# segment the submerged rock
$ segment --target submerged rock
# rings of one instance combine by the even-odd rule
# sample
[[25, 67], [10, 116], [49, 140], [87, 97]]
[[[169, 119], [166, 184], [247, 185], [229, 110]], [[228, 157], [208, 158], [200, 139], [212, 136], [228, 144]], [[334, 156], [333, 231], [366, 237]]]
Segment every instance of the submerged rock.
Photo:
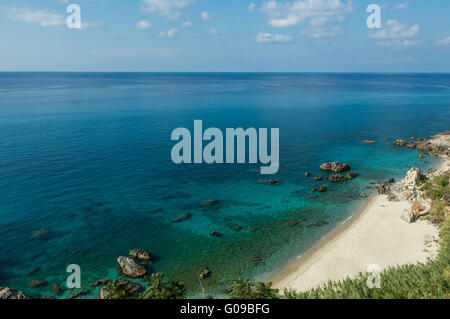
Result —
[[323, 186], [319, 188], [319, 192], [327, 192], [328, 188], [328, 186]]
[[131, 258], [138, 259], [145, 261], [151, 261], [151, 259], [150, 254], [146, 251], [142, 249], [132, 249], [134, 250], [130, 250], [129, 255]]
[[332, 175], [327, 177], [327, 178], [330, 182], [337, 183], [344, 183], [345, 181], [345, 177], [339, 174], [335, 174], [337, 175]]
[[348, 171], [352, 168], [347, 164], [342, 164], [338, 162], [327, 162], [329, 163], [325, 163], [320, 166], [320, 169], [325, 171], [329, 171], [337, 173]]
[[345, 177], [347, 180], [351, 180], [357, 177], [360, 174], [357, 172], [351, 172], [347, 173]]
[[21, 291], [17, 291], [13, 289], [6, 287], [0, 287], [0, 299], [31, 299], [30, 297], [23, 292]]
[[209, 277], [211, 275], [211, 271], [207, 266], [206, 268], [200, 269], [198, 273], [198, 274], [201, 279], [205, 279]]
[[37, 280], [32, 280], [29, 284], [30, 287], [33, 288], [39, 288], [43, 287], [47, 285], [47, 282], [45, 280], [39, 279], [35, 279]]
[[66, 288], [60, 285], [56, 284], [55, 284], [51, 286], [51, 290], [56, 296], [60, 296], [65, 293]]
[[85, 289], [79, 289], [71, 293], [67, 296], [67, 299], [74, 299], [85, 296], [89, 294], [89, 291]]
[[146, 269], [142, 266], [133, 261], [133, 259], [121, 256], [117, 260], [124, 275], [125, 275], [132, 278], [136, 278], [143, 277], [147, 273]]
[[290, 220], [287, 222], [287, 226], [290, 227], [292, 227], [298, 225], [299, 223], [298, 221], [294, 220]]
[[201, 203], [203, 204], [201, 205], [214, 206], [219, 204], [219, 200], [205, 200]]
[[262, 258], [258, 256], [253, 256], [255, 257], [252, 257], [248, 260], [254, 265], [252, 266], [256, 266], [260, 264], [261, 262], [262, 264]]
[[268, 180], [258, 180], [258, 183], [263, 184], [270, 185], [274, 185], [279, 183], [279, 181], [275, 179], [270, 179]]
[[213, 231], [209, 234], [212, 236], [216, 237], [220, 237], [221, 235], [219, 232]]
[[319, 181], [323, 180], [322, 176], [315, 176], [313, 179], [317, 181]]
[[375, 141], [371, 140], [367, 140], [367, 139], [363, 141], [365, 144], [375, 144]]
[[191, 218], [192, 216], [192, 214], [188, 213], [184, 213], [179, 215], [170, 222], [174, 223], [178, 223], [186, 220]]
[[35, 240], [40, 239], [45, 239], [49, 236], [50, 232], [48, 229], [42, 228], [43, 229], [36, 230], [32, 232], [31, 239]]

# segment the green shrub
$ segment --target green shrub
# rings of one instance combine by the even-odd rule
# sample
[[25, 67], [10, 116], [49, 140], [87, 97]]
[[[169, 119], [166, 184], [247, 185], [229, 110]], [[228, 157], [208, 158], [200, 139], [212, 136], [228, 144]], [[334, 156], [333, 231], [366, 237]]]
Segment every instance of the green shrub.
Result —
[[231, 298], [238, 299], [277, 299], [281, 296], [278, 295], [278, 289], [271, 288], [271, 283], [256, 282], [252, 282], [249, 278], [241, 278], [233, 280], [232, 285], [225, 290], [230, 296]]
[[164, 277], [165, 275], [162, 273], [153, 273], [149, 281], [149, 285], [145, 292], [140, 295], [140, 298], [145, 299], [175, 299], [182, 298], [185, 293], [185, 287], [184, 283], [180, 282], [167, 281]]

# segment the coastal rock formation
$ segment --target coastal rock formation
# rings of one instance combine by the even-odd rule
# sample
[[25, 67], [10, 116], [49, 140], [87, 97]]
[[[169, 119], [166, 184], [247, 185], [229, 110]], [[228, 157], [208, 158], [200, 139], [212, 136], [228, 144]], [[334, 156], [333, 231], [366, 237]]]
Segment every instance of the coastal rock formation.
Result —
[[327, 176], [327, 178], [330, 182], [337, 183], [344, 183], [345, 181], [345, 177], [339, 174], [337, 174], [335, 175]]
[[408, 144], [407, 143], [406, 141], [401, 139], [396, 139], [398, 140], [394, 141], [394, 145], [398, 147], [404, 147]]
[[319, 181], [323, 180], [322, 176], [315, 176], [313, 179], [317, 181]]
[[142, 266], [133, 261], [133, 259], [121, 256], [117, 259], [117, 260], [124, 275], [125, 275], [132, 278], [136, 278], [143, 277], [147, 273], [146, 269]]
[[426, 179], [426, 177], [418, 168], [414, 167], [408, 171], [404, 180], [404, 184], [407, 186], [412, 187], [417, 187], [418, 185], [421, 181]]
[[363, 141], [365, 144], [375, 144], [375, 141], [371, 140], [367, 140], [367, 139]]
[[146, 251], [142, 249], [132, 249], [134, 250], [130, 250], [129, 255], [131, 258], [138, 259], [145, 261], [151, 261], [151, 259], [150, 254]]
[[23, 292], [21, 291], [17, 291], [7, 287], [0, 287], [0, 299], [31, 299], [30, 297]]
[[[133, 296], [134, 296], [140, 292], [142, 288], [139, 284], [123, 279], [116, 279], [114, 283], [115, 286], [118, 287], [125, 296], [120, 296], [123, 298], [129, 298]], [[108, 286], [101, 288], [99, 292], [99, 298], [102, 299], [111, 299], [111, 289], [109, 285]]]
[[319, 188], [319, 192], [327, 192], [328, 188], [328, 186], [323, 186]]
[[357, 177], [360, 174], [357, 172], [350, 172], [346, 174], [345, 177], [347, 180], [351, 180]]
[[327, 162], [329, 163], [325, 163], [320, 166], [320, 169], [324, 171], [329, 171], [337, 173], [348, 171], [352, 168], [347, 164], [342, 164], [338, 162]]
[[417, 150], [427, 152], [431, 155], [436, 156], [445, 156], [450, 157], [450, 131], [446, 131], [448, 132], [438, 134], [433, 136], [429, 139], [425, 139], [424, 141], [418, 142], [416, 146]]

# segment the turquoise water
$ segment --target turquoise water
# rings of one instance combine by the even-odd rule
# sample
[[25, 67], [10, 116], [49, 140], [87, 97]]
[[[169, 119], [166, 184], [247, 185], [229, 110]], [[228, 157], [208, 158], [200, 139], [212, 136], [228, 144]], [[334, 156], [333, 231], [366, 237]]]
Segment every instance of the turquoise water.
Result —
[[[201, 283], [207, 294], [220, 294], [230, 277], [247, 276], [264, 280], [298, 256], [350, 216], [362, 202], [359, 193], [371, 193], [370, 183], [402, 176], [413, 165], [426, 169], [438, 161], [429, 157], [419, 160], [415, 150], [394, 148], [393, 139], [428, 135], [450, 128], [450, 75], [362, 74], [188, 74], [0, 73], [0, 285], [21, 289], [31, 294], [51, 295], [50, 285], [65, 283], [67, 264], [79, 264], [82, 271], [82, 284], [93, 298], [98, 292], [89, 285], [97, 279], [116, 276], [117, 258], [134, 248], [144, 248], [152, 254], [154, 262], [147, 266], [149, 272], [162, 271], [171, 279], [186, 281], [190, 296], [202, 297], [197, 271], [208, 266], [213, 274]], [[259, 165], [174, 165], [170, 158], [172, 130], [178, 127], [193, 128], [194, 119], [202, 119], [204, 127], [280, 128], [280, 171], [274, 178], [281, 180], [279, 185], [260, 185]], [[318, 168], [321, 163], [332, 160], [347, 162], [360, 177], [343, 185], [330, 185], [328, 193], [312, 194], [312, 187], [328, 184], [304, 177], [304, 172], [323, 175]], [[39, 289], [29, 288], [29, 281], [43, 278], [49, 285]], [[183, 212], [192, 214], [191, 219], [178, 223], [170, 222]], [[31, 234], [41, 228], [49, 231], [45, 238], [33, 239]], [[219, 205], [211, 207], [200, 204], [205, 200], [218, 199]], [[255, 266], [249, 259], [258, 255], [263, 261]], [[363, 145], [363, 139], [375, 139], [376, 145]], [[294, 219], [300, 223], [292, 228], [286, 224]], [[223, 234], [218, 238], [209, 235], [212, 230]], [[322, 221], [329, 223], [321, 226], [310, 226]]]

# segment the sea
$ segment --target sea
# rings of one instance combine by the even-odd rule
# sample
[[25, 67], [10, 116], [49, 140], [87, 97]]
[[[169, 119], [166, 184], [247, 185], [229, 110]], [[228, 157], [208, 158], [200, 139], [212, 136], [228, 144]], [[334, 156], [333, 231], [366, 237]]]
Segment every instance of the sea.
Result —
[[[233, 279], [242, 278], [264, 281], [298, 258], [333, 229], [347, 220], [365, 200], [360, 194], [371, 195], [374, 191], [374, 183], [400, 178], [414, 165], [425, 171], [440, 161], [427, 155], [421, 160], [416, 149], [394, 147], [393, 141], [399, 138], [424, 137], [450, 129], [450, 74], [391, 74], [237, 73], [0, 73], [0, 285], [23, 291], [35, 297], [52, 296], [65, 299], [73, 290], [56, 295], [54, 285], [66, 286], [68, 265], [80, 265], [81, 285], [86, 291], [84, 298], [97, 298], [99, 287], [92, 287], [98, 279], [117, 278], [118, 256], [128, 256], [130, 249], [143, 248], [151, 254], [153, 262], [143, 264], [149, 275], [161, 271], [169, 281], [184, 281], [188, 297], [222, 296]], [[279, 128], [279, 172], [275, 175], [260, 175], [260, 164], [174, 164], [171, 157], [173, 129], [184, 127], [193, 132], [194, 120], [201, 120], [205, 128]], [[331, 161], [346, 162], [359, 177], [341, 184], [330, 183], [318, 166]], [[212, 272], [208, 278], [200, 279], [199, 274], [206, 267]], [[328, 184], [328, 192], [320, 193], [311, 190]], [[312, 176], [324, 176], [322, 181], [315, 181]], [[373, 140], [376, 144], [364, 144], [364, 139]], [[146, 284], [146, 279], [136, 279], [137, 283]], [[276, 184], [266, 183], [268, 179], [278, 180]]]

